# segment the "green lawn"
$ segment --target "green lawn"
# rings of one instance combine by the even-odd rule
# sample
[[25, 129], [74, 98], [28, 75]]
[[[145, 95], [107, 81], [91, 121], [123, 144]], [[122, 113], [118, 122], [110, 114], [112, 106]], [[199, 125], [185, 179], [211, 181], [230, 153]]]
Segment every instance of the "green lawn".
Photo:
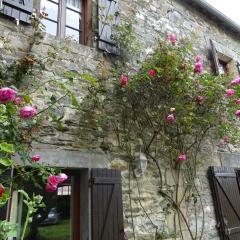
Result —
[[59, 224], [44, 226], [38, 227], [39, 233], [39, 240], [69, 240], [70, 238], [70, 220], [62, 220], [57, 223]]

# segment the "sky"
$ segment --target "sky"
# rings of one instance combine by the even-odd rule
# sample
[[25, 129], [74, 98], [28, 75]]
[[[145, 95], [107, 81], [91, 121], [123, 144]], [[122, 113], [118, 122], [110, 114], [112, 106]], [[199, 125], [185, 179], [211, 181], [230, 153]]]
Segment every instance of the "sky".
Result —
[[210, 4], [225, 15], [235, 22], [240, 26], [240, 13], [239, 15], [240, 9], [240, 0], [206, 0], [204, 0]]

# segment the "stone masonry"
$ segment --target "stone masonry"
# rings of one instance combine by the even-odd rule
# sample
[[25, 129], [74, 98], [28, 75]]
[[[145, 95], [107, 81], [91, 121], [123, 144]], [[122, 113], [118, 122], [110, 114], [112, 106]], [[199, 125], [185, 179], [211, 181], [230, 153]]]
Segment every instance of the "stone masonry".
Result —
[[[46, 123], [46, 127], [34, 144], [36, 154], [40, 153], [47, 163], [54, 166], [69, 167], [82, 167], [86, 168], [99, 167], [110, 167], [122, 169], [123, 185], [123, 193], [125, 224], [125, 230], [129, 240], [133, 239], [131, 214], [134, 218], [133, 222], [137, 240], [155, 240], [156, 227], [160, 236], [166, 239], [173, 239], [173, 221], [164, 208], [164, 200], [158, 192], [158, 177], [153, 165], [149, 164], [147, 170], [137, 181], [132, 178], [130, 190], [129, 185], [128, 166], [121, 155], [107, 153], [102, 150], [101, 146], [104, 136], [91, 126], [93, 119], [81, 124], [79, 113], [77, 116], [74, 110], [69, 108], [58, 109], [65, 112], [64, 123], [64, 131], [57, 131]], [[137, 23], [134, 27], [138, 38], [141, 44], [141, 57], [146, 56], [158, 43], [158, 38], [166, 38], [166, 33], [174, 33], [179, 38], [187, 38], [193, 42], [194, 51], [204, 57], [206, 68], [211, 70], [211, 55], [209, 54], [210, 46], [209, 39], [214, 40], [218, 48], [235, 60], [240, 59], [240, 38], [230, 30], [226, 29], [214, 20], [208, 19], [205, 14], [181, 0], [121, 0], [119, 9], [121, 13], [127, 15], [132, 8], [137, 10]], [[94, 74], [103, 66], [109, 69], [111, 65], [102, 52], [93, 47], [83, 46], [69, 41], [65, 41], [46, 34], [40, 45], [34, 46], [33, 53], [44, 58], [54, 47], [58, 48], [58, 55], [52, 64], [46, 67], [41, 76], [41, 81], [62, 76], [64, 71], [73, 70], [82, 73], [86, 72]], [[217, 231], [213, 205], [207, 177], [207, 167], [212, 166], [227, 166], [240, 167], [240, 156], [236, 146], [230, 146], [231, 152], [216, 148], [216, 143], [207, 142], [202, 150], [201, 159], [204, 163], [199, 171], [196, 184], [202, 194], [205, 217], [205, 223], [204, 240], [219, 240]], [[23, 55], [25, 50], [28, 46], [27, 38], [31, 33], [31, 27], [22, 25], [16, 26], [14, 21], [1, 16], [0, 21], [0, 68], [6, 64], [10, 63]], [[82, 100], [86, 94], [85, 82], [80, 82], [73, 88], [78, 94], [78, 100]], [[193, 210], [190, 206], [186, 211], [192, 229], [196, 228]], [[49, 89], [42, 93], [36, 93], [38, 105], [45, 106], [41, 98], [41, 94], [47, 94], [55, 89]], [[166, 168], [166, 181], [171, 185], [171, 175]], [[132, 211], [130, 211], [129, 192], [131, 190]], [[199, 227], [203, 216], [199, 213]], [[187, 232], [184, 239], [189, 239]], [[116, 144], [113, 138], [112, 143]], [[93, 41], [93, 46], [97, 44]]]

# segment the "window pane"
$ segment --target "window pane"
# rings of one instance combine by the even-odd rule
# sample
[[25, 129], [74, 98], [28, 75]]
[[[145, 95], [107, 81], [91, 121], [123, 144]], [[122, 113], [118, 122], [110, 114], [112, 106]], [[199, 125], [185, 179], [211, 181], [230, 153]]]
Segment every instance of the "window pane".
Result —
[[78, 43], [79, 41], [79, 31], [74, 30], [66, 27], [66, 37], [68, 37], [72, 39], [77, 41]]
[[80, 14], [75, 12], [68, 9], [67, 8], [66, 19], [66, 25], [77, 29], [80, 29], [80, 18], [81, 18]]
[[53, 20], [57, 21], [58, 17], [58, 5], [47, 0], [42, 0], [41, 3], [41, 10], [47, 13], [48, 14], [48, 18]]
[[79, 9], [81, 9], [81, 0], [67, 0], [67, 6], [69, 7], [73, 7]]
[[44, 19], [43, 18], [42, 23], [45, 25], [46, 29], [45, 31], [50, 34], [55, 35], [57, 35], [57, 23], [52, 22], [46, 19]]

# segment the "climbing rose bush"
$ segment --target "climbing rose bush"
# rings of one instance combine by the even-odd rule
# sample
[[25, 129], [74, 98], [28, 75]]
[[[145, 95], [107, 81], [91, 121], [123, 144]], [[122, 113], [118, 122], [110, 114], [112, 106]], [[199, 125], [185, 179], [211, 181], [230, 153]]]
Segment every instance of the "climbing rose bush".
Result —
[[[165, 153], [166, 162], [183, 162], [188, 164], [188, 168], [195, 169], [197, 160], [190, 160], [198, 155], [193, 151], [198, 151], [197, 146], [208, 137], [216, 139], [216, 143], [226, 135], [232, 142], [236, 142], [239, 138], [239, 131], [235, 123], [239, 116], [238, 107], [240, 94], [239, 83], [239, 79], [233, 80], [224, 75], [216, 76], [204, 70], [204, 64], [201, 56], [193, 53], [191, 44], [184, 44], [176, 39], [176, 35], [167, 35], [167, 41], [160, 41], [159, 46], [152, 54], [148, 54], [145, 60], [136, 72], [121, 69], [118, 76], [116, 78], [114, 91], [106, 91], [106, 95], [105, 99], [101, 105], [101, 112], [103, 107], [102, 121], [113, 128], [122, 147], [129, 153], [129, 147], [134, 148], [133, 152], [139, 152], [139, 142], [141, 143], [146, 155], [152, 160], [151, 151], [160, 154], [155, 156], [156, 159], [162, 159], [161, 151]], [[133, 140], [136, 139], [135, 146]], [[109, 117], [109, 123], [106, 122]], [[229, 89], [232, 84], [233, 88]], [[176, 166], [171, 163], [171, 166]]]

